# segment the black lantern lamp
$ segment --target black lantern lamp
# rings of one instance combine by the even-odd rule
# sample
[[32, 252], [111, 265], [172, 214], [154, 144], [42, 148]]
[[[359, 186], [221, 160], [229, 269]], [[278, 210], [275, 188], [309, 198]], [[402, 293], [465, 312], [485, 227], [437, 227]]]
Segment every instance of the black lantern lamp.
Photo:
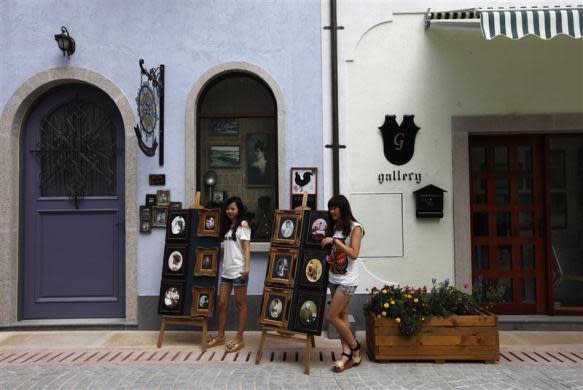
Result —
[[75, 43], [74, 39], [70, 36], [68, 31], [66, 27], [62, 26], [60, 34], [55, 34], [54, 37], [58, 44], [59, 49], [64, 53], [62, 54], [69, 59], [71, 55], [75, 52]]

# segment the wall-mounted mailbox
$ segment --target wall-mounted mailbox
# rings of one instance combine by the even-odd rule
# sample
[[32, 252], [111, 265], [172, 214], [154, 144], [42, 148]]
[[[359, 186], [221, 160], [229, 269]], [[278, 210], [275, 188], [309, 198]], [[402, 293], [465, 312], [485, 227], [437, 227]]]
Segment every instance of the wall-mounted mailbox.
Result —
[[416, 200], [416, 218], [443, 218], [443, 202], [445, 190], [433, 185], [428, 185], [413, 192]]

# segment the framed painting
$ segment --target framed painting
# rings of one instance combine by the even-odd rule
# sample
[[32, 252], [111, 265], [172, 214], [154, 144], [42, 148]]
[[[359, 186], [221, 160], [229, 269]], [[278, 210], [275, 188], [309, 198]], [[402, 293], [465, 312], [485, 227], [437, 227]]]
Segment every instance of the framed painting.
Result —
[[188, 266], [188, 243], [182, 244], [166, 244], [164, 251], [163, 268], [162, 273], [163, 277], [176, 278], [182, 278], [186, 275]]
[[147, 220], [141, 220], [140, 223], [140, 232], [143, 233], [151, 233], [152, 229], [152, 226], [151, 221]]
[[183, 315], [184, 309], [184, 282], [162, 280], [159, 299], [159, 314], [179, 315]]
[[178, 201], [171, 201], [169, 207], [172, 210], [178, 210], [182, 209], [182, 202]]
[[271, 173], [273, 163], [273, 157], [271, 154], [270, 135], [267, 133], [251, 133], [247, 135], [246, 142], [246, 158], [247, 180], [247, 185], [250, 187], [271, 186], [273, 176]]
[[156, 196], [156, 204], [157, 206], [168, 207], [170, 204], [170, 190], [158, 190]]
[[153, 206], [152, 209], [152, 227], [166, 227], [167, 223], [168, 209], [165, 207]]
[[261, 309], [261, 314], [259, 322], [264, 325], [277, 327], [285, 329], [287, 326], [289, 307], [291, 299], [291, 294], [292, 290], [280, 288], [265, 287], [264, 290]]
[[230, 168], [239, 167], [240, 163], [240, 149], [238, 145], [229, 146], [219, 145], [209, 146], [209, 167], [214, 168]]
[[147, 206], [140, 206], [139, 209], [139, 217], [140, 221], [151, 221], [152, 219], [151, 211], [151, 207]]
[[214, 312], [215, 300], [215, 287], [206, 287], [194, 286], [192, 289], [192, 295], [191, 316], [208, 317], [212, 317]]
[[307, 250], [302, 253], [298, 268], [297, 277], [297, 282], [300, 287], [312, 289], [317, 289], [325, 293], [328, 281], [328, 268], [326, 259], [328, 255], [326, 252], [318, 251], [311, 251]]
[[199, 218], [198, 222], [197, 231], [198, 236], [219, 237], [220, 231], [220, 209], [199, 209]]
[[168, 220], [166, 232], [166, 241], [170, 242], [177, 241], [188, 241], [190, 236], [191, 226], [191, 213], [186, 210], [174, 210], [170, 209], [168, 212]]
[[240, 123], [238, 118], [218, 118], [214, 119], [209, 119], [209, 135], [215, 137], [234, 136], [238, 136], [240, 131]]
[[146, 194], [145, 205], [148, 206], [152, 206], [156, 205], [156, 194]]
[[292, 195], [297, 195], [301, 194], [305, 192], [309, 195], [313, 195], [317, 194], [317, 168], [313, 167], [292, 167], [290, 174], [291, 180], [290, 187]]
[[331, 229], [331, 223], [328, 211], [308, 211], [308, 216], [306, 221], [307, 225], [305, 229], [304, 241], [305, 245], [314, 246], [320, 247], [320, 243], [323, 238], [328, 234]]
[[303, 211], [292, 211], [276, 210], [275, 215], [275, 226], [272, 233], [272, 244], [279, 244], [299, 246], [300, 236], [302, 229]]
[[297, 249], [292, 249], [275, 247], [271, 247], [269, 254], [266, 278], [266, 284], [271, 284], [282, 285], [288, 287], [294, 287], [295, 270], [299, 252]]
[[199, 247], [196, 251], [196, 260], [195, 265], [194, 276], [205, 276], [216, 277], [218, 269], [219, 248], [203, 248]]
[[301, 333], [317, 335], [320, 335], [323, 321], [326, 296], [327, 295], [303, 290], [297, 290], [295, 293], [294, 301], [290, 310], [290, 317], [291, 317], [289, 330]]

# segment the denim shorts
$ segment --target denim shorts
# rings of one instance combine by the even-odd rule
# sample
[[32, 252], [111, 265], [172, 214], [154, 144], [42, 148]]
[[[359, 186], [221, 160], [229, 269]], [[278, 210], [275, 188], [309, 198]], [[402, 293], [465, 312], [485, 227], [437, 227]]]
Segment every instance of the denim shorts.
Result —
[[328, 282], [328, 287], [330, 288], [331, 292], [335, 291], [335, 290], [349, 296], [353, 295], [357, 287], [358, 286], [348, 286], [340, 284], [336, 284]]
[[220, 284], [228, 284], [232, 285], [236, 287], [245, 286], [247, 286], [248, 277], [243, 277], [241, 276], [234, 279], [225, 278], [221, 276], [220, 280]]

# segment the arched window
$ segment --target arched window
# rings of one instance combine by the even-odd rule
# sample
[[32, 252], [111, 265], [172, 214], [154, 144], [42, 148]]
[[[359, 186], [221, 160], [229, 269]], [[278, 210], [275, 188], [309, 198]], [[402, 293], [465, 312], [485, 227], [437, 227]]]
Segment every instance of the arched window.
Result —
[[[277, 108], [272, 91], [261, 79], [248, 73], [240, 72], [228, 72], [210, 81], [201, 94], [197, 110], [198, 131], [197, 136], [197, 176], [198, 188], [203, 189], [202, 203], [208, 207], [221, 207], [226, 199], [231, 196], [240, 196], [249, 211], [248, 218], [253, 230], [253, 240], [266, 241], [270, 238], [274, 209], [278, 207], [277, 126]], [[212, 171], [216, 176], [216, 183], [210, 187], [205, 180], [213, 176]]]

